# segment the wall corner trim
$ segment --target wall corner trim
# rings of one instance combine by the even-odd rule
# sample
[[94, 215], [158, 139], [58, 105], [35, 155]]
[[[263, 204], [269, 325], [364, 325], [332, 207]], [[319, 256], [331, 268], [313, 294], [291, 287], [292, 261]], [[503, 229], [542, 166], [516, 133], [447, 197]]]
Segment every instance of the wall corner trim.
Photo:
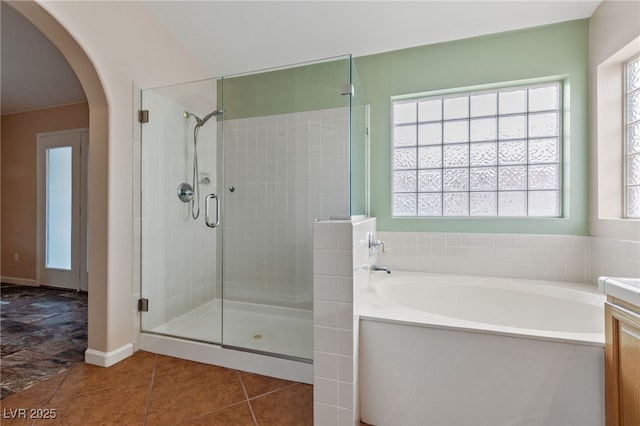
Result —
[[134, 352], [132, 343], [129, 343], [113, 351], [108, 352], [104, 352], [91, 349], [87, 349], [85, 353], [85, 361], [86, 363], [103, 367], [109, 367], [131, 356]]

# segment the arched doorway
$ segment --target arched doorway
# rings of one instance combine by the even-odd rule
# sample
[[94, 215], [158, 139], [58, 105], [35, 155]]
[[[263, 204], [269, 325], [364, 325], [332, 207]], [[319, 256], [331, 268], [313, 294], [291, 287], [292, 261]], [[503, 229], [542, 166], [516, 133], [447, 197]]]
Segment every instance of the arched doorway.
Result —
[[106, 95], [95, 68], [87, 55], [71, 34], [42, 7], [34, 1], [7, 1], [7, 3], [35, 25], [63, 54], [76, 74], [87, 97], [89, 108], [89, 137], [91, 148], [89, 155], [89, 194], [88, 198], [89, 216], [88, 230], [89, 234], [88, 253], [89, 275], [88, 337], [88, 350], [85, 358], [88, 362], [108, 367], [107, 357], [95, 354], [105, 354], [109, 353], [108, 340], [108, 264], [107, 260], [108, 238], [108, 107]]

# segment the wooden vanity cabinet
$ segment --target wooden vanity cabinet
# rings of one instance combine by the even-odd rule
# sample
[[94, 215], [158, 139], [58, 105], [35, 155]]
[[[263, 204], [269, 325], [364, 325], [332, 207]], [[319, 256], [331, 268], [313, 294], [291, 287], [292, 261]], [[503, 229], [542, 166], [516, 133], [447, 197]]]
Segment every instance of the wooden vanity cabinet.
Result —
[[606, 403], [606, 426], [640, 426], [640, 308], [608, 295], [605, 307], [605, 381]]

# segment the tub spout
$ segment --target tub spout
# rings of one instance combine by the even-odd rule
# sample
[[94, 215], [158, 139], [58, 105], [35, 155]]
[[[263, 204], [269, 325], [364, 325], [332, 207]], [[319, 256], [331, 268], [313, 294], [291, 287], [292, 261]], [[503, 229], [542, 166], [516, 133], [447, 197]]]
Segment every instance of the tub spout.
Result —
[[389, 268], [378, 265], [372, 265], [370, 268], [370, 270], [375, 271], [380, 271], [387, 272], [389, 275], [391, 272]]

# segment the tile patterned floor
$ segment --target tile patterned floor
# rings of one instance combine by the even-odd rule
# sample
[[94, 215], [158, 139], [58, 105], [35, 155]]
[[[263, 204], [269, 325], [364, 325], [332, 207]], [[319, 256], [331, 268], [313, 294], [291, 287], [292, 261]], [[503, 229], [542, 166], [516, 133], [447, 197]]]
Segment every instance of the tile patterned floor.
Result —
[[313, 390], [312, 386], [140, 351], [129, 358], [109, 368], [103, 368], [83, 363], [86, 346], [86, 294], [42, 288], [2, 284], [0, 304], [1, 363], [2, 399], [0, 403], [0, 424], [5, 425], [230, 425], [313, 425]]
[[0, 288], [0, 359], [1, 399], [13, 393], [18, 392], [57, 374], [78, 363], [83, 362], [87, 339], [87, 294], [48, 288], [12, 285], [3, 283]]
[[[313, 425], [313, 391], [312, 386], [140, 351], [129, 358], [109, 368], [80, 364], [24, 391], [9, 396], [0, 402], [0, 419], [3, 425], [182, 425]], [[31, 419], [30, 414], [36, 417], [55, 413], [55, 419]], [[27, 419], [19, 418], [21, 413], [26, 413]]]

